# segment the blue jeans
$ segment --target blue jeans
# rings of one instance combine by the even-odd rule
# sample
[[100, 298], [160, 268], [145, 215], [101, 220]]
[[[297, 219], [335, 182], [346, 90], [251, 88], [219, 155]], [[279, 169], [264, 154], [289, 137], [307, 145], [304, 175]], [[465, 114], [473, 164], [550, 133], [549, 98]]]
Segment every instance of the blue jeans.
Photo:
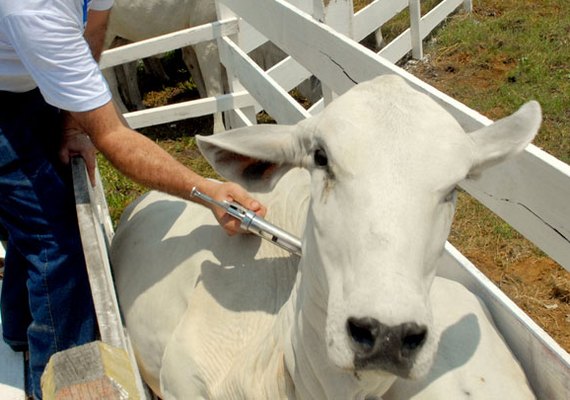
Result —
[[7, 229], [9, 234], [1, 299], [2, 324], [4, 340], [17, 352], [29, 349], [31, 384], [35, 399], [41, 399], [40, 379], [46, 364], [53, 353], [96, 340], [96, 320], [79, 233], [69, 168], [63, 168], [57, 159], [60, 137], [60, 114], [58, 110], [46, 104], [38, 90], [24, 93], [0, 92], [0, 200], [0, 223]]

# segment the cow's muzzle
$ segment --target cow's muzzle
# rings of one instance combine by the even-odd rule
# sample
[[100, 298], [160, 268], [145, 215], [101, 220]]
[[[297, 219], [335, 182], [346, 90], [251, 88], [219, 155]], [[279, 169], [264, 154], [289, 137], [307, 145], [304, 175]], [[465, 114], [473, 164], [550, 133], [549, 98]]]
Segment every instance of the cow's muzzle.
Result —
[[354, 366], [356, 370], [383, 370], [405, 378], [409, 376], [416, 357], [422, 348], [426, 340], [428, 331], [426, 326], [411, 322], [401, 324], [393, 327], [385, 325], [373, 318], [356, 318], [352, 317], [347, 319], [347, 330], [354, 356]]

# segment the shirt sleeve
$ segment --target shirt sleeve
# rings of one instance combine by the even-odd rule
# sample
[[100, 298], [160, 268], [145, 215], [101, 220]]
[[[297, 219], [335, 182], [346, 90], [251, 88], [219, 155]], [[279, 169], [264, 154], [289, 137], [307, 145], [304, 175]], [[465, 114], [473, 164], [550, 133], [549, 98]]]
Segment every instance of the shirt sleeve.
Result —
[[38, 86], [46, 102], [61, 109], [78, 112], [91, 110], [99, 107], [110, 101], [112, 97], [106, 82], [83, 37], [81, 26], [68, 19], [46, 13], [46, 14], [31, 14], [11, 15], [5, 18], [5, 30], [13, 47], [21, 61]]
[[114, 0], [93, 0], [90, 4], [90, 9], [100, 11], [107, 10], [111, 8], [113, 6]]

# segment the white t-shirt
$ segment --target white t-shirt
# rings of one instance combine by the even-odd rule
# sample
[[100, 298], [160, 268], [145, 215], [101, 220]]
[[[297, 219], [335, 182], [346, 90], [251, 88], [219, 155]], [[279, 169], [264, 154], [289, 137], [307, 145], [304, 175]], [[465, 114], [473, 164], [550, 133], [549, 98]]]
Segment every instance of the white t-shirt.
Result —
[[61, 109], [78, 112], [91, 110], [103, 105], [111, 100], [111, 94], [106, 82], [83, 37], [87, 9], [106, 10], [112, 6], [114, 0], [0, 0], [0, 90], [5, 91], [20, 92], [29, 91], [37, 86], [48, 103]]

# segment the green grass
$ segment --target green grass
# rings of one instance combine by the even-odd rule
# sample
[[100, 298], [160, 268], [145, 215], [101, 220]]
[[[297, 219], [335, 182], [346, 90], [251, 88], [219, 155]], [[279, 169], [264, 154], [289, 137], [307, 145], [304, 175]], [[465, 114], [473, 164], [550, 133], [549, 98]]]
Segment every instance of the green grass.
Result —
[[443, 91], [494, 120], [513, 112], [523, 103], [531, 99], [537, 99], [543, 108], [544, 120], [541, 130], [535, 141], [536, 145], [565, 162], [570, 164], [570, 17], [570, 2], [566, 0], [488, 0], [474, 2], [474, 12], [468, 15], [462, 14], [455, 16], [440, 30], [426, 47], [426, 53], [431, 54], [434, 63], [439, 69], [440, 82], [451, 75], [455, 78], [444, 84]]

